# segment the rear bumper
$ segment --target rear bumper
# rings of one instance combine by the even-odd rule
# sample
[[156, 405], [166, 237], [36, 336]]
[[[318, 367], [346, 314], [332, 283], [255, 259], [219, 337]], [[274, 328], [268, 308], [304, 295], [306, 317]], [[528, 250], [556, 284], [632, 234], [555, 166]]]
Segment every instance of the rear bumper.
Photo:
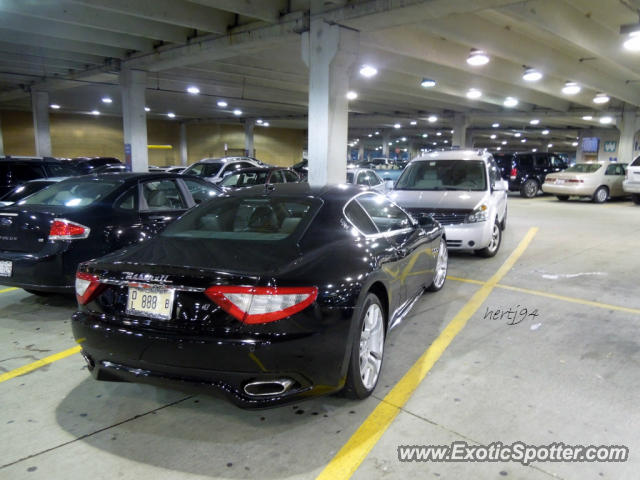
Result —
[[448, 225], [444, 225], [448, 250], [475, 250], [484, 248], [489, 245], [491, 238], [491, 222], [485, 221], [483, 222], [471, 223]]
[[[339, 391], [344, 385], [349, 355], [351, 316], [354, 310], [336, 311], [336, 318], [341, 317], [340, 321], [330, 321], [327, 329], [318, 332], [290, 335], [263, 335], [197, 336], [164, 331], [149, 330], [102, 322], [99, 316], [86, 312], [76, 312], [72, 318], [72, 328], [75, 338], [81, 345], [92, 375], [99, 380], [139, 382], [212, 394], [222, 393], [236, 405], [243, 408], [262, 408], [280, 405], [309, 397]], [[244, 389], [247, 384], [256, 381], [284, 380], [291, 380], [291, 385], [284, 393], [262, 396], [248, 395]]]
[[640, 194], [640, 181], [636, 181], [627, 180], [623, 181], [623, 190], [627, 193], [636, 194]]
[[542, 186], [542, 190], [546, 193], [557, 195], [580, 196], [592, 196], [594, 193], [594, 189], [592, 186], [578, 185], [569, 185], [565, 184], [561, 185], [556, 184], [544, 183]]
[[0, 261], [12, 261], [12, 273], [10, 277], [0, 277], [0, 284], [34, 290], [62, 293], [74, 292], [75, 274], [77, 263], [69, 259], [68, 250], [65, 249], [61, 251], [56, 250], [42, 254], [36, 254], [17, 252], [0, 251]]

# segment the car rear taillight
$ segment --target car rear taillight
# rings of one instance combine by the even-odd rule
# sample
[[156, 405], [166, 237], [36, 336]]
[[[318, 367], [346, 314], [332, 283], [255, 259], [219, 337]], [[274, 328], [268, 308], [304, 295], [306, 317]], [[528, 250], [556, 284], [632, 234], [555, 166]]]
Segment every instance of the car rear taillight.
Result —
[[88, 303], [98, 292], [98, 290], [101, 285], [98, 276], [82, 272], [77, 272], [76, 274], [75, 287], [77, 300], [79, 304], [84, 305]]
[[205, 294], [225, 311], [242, 322], [248, 324], [256, 324], [277, 321], [301, 311], [313, 303], [317, 297], [318, 291], [317, 287], [255, 287], [233, 286], [214, 286], [206, 289]]
[[582, 179], [568, 179], [567, 182], [570, 183], [584, 183], [584, 180]]
[[60, 219], [56, 218], [51, 225], [48, 240], [64, 240], [85, 239], [89, 236], [90, 228], [70, 221], [65, 219]]
[[511, 170], [510, 174], [510, 178], [513, 179], [517, 178], [518, 172], [517, 168], [513, 167]]

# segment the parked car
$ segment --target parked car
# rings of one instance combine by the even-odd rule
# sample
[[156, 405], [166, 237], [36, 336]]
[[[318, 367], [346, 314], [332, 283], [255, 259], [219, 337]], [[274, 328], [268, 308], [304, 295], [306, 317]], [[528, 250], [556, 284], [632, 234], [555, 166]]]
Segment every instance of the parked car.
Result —
[[172, 173], [180, 173], [184, 171], [186, 167], [182, 166], [169, 166], [164, 169], [165, 172]]
[[532, 153], [516, 153], [513, 158], [511, 171], [509, 177], [509, 191], [519, 191], [521, 196], [527, 198], [532, 198], [536, 196], [544, 182], [547, 174], [560, 171], [566, 169], [568, 166], [566, 158], [554, 153], [542, 152]]
[[281, 183], [295, 183], [301, 181], [296, 172], [291, 169], [278, 167], [266, 168], [262, 167], [256, 168], [247, 168], [238, 170], [224, 177], [219, 186], [225, 189], [231, 189], [244, 188], [259, 185]]
[[303, 158], [303, 160], [293, 165], [292, 168], [298, 174], [301, 179], [301, 181], [306, 181], [308, 177], [308, 160], [307, 158]]
[[447, 245], [452, 250], [471, 250], [484, 257], [494, 257], [499, 249], [507, 219], [507, 184], [500, 176], [500, 169], [491, 155], [485, 151], [451, 150], [452, 151], [433, 152], [411, 161], [404, 171], [390, 194], [390, 198], [415, 216], [429, 215], [444, 225]]
[[622, 163], [598, 162], [582, 162], [570, 167], [562, 172], [548, 175], [542, 188], [544, 192], [556, 195], [559, 200], [564, 201], [568, 200], [570, 196], [590, 197], [595, 203], [604, 203], [607, 199], [626, 195], [623, 186], [626, 170], [626, 164]]
[[91, 174], [110, 173], [121, 173], [129, 171], [127, 166], [123, 164], [107, 164], [105, 165], [96, 167], [92, 170]]
[[623, 189], [627, 194], [631, 194], [631, 197], [635, 204], [640, 205], [640, 155], [631, 162], [627, 168], [626, 178], [623, 182]]
[[197, 176], [215, 184], [221, 182], [224, 177], [240, 169], [255, 167], [261, 167], [258, 163], [246, 157], [227, 157], [223, 158], [206, 158], [195, 163], [184, 170], [181, 175]]
[[97, 173], [95, 169], [109, 165], [121, 164], [120, 160], [114, 157], [77, 157], [67, 161], [81, 174], [86, 174]]
[[382, 179], [376, 174], [374, 170], [365, 168], [347, 168], [347, 183], [354, 184], [366, 187], [379, 193], [386, 193], [387, 187]]
[[43, 189], [48, 186], [63, 180], [65, 180], [70, 177], [49, 177], [51, 178], [46, 178], [31, 180], [23, 184], [16, 187], [12, 190], [1, 197], [0, 198], [0, 205], [2, 207], [11, 205], [34, 193]]
[[76, 177], [58, 182], [0, 211], [0, 284], [19, 287], [36, 294], [55, 292], [73, 292], [77, 265], [81, 262], [145, 240], [159, 232], [169, 223], [196, 204], [204, 201], [219, 193], [219, 189], [201, 179], [181, 177], [175, 174], [120, 173]]
[[80, 265], [76, 290], [79, 306], [72, 320], [73, 335], [79, 340], [91, 374], [99, 380], [120, 380], [178, 386], [187, 384], [224, 393], [241, 407], [265, 407], [343, 390], [351, 398], [365, 398], [374, 390], [382, 367], [386, 333], [400, 322], [426, 288], [435, 292], [443, 287], [447, 270], [447, 250], [441, 225], [426, 216], [419, 223], [384, 196], [353, 186], [310, 187], [307, 183], [276, 185], [272, 191], [259, 187], [234, 191], [189, 212], [151, 241]]
[[65, 161], [49, 157], [35, 157], [5, 156], [0, 158], [0, 195], [4, 195], [18, 186], [30, 180], [53, 177], [78, 175], [78, 172]]
[[508, 181], [513, 167], [513, 163], [514, 153], [503, 153], [500, 152], [492, 154], [500, 170], [501, 178]]

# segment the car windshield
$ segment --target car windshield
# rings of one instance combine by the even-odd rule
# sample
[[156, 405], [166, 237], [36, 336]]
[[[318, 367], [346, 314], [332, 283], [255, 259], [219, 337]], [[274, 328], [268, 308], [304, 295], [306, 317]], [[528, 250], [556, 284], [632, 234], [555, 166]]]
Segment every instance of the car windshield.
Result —
[[260, 197], [221, 197], [193, 210], [167, 228], [160, 236], [164, 237], [254, 241], [277, 241], [287, 239], [295, 232], [304, 229], [310, 221], [318, 207], [317, 200], [306, 198]]
[[347, 183], [354, 183], [354, 173], [352, 172], [347, 172]]
[[193, 175], [202, 177], [206, 177], [215, 176], [219, 172], [222, 167], [222, 163], [203, 163], [197, 163], [185, 169], [182, 173], [186, 175]]
[[67, 180], [52, 185], [18, 202], [19, 205], [45, 205], [75, 207], [81, 207], [89, 205], [103, 198], [113, 191], [123, 183], [119, 181], [109, 181], [93, 179], [79, 180]]
[[437, 191], [451, 190], [484, 191], [487, 187], [487, 183], [484, 162], [479, 160], [426, 160], [412, 163], [405, 170], [397, 182], [395, 189], [400, 190], [430, 190]]
[[48, 173], [50, 177], [64, 177], [78, 175], [79, 171], [70, 165], [48, 164], [47, 167]]
[[224, 187], [238, 188], [262, 184], [265, 184], [267, 179], [268, 173], [267, 171], [259, 172], [242, 172], [229, 175], [225, 177], [221, 184]]
[[589, 163], [579, 163], [563, 171], [569, 173], [593, 173], [599, 170], [602, 166], [601, 164]]
[[1, 196], [0, 200], [10, 202], [16, 202], [50, 185], [55, 182], [37, 181], [32, 182], [28, 182], [15, 188], [2, 197]]

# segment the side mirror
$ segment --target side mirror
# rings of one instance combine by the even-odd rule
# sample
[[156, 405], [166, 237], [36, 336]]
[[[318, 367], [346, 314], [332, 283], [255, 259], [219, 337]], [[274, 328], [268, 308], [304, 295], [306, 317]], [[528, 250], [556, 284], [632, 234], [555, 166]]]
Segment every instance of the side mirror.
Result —
[[507, 191], [508, 189], [508, 184], [506, 180], [501, 179], [501, 180], [496, 181], [492, 187], [493, 191]]

